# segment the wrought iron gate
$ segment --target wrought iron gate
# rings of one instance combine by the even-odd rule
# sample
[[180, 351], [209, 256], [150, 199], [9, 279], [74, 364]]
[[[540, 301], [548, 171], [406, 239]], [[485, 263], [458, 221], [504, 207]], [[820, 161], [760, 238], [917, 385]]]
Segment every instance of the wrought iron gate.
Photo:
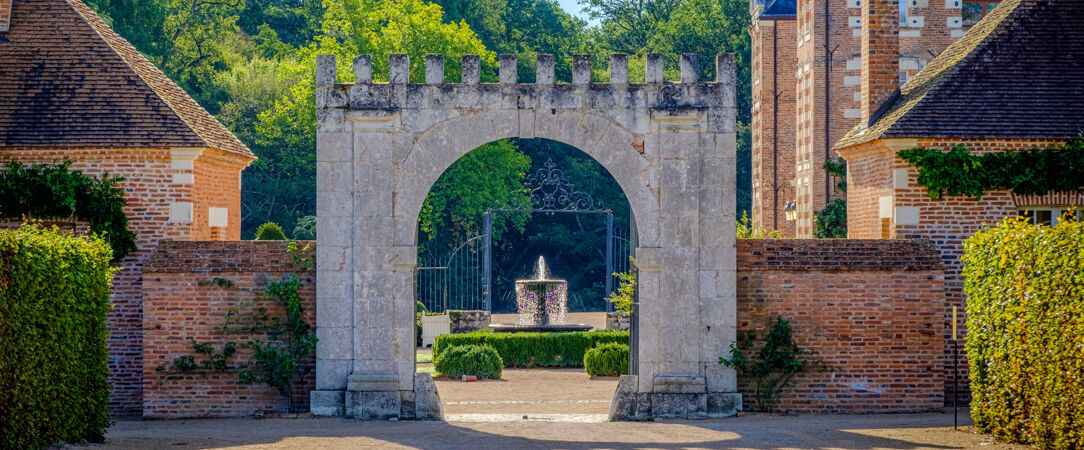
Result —
[[[629, 230], [615, 229], [612, 211], [595, 201], [589, 194], [576, 190], [573, 184], [566, 179], [562, 170], [550, 159], [539, 169], [527, 177], [524, 183], [530, 203], [490, 209], [484, 213], [482, 233], [463, 242], [448, 255], [429, 255], [419, 258], [416, 273], [415, 296], [429, 311], [438, 312], [469, 309], [493, 311], [493, 214], [504, 212], [527, 212], [551, 215], [558, 213], [604, 214], [606, 222], [606, 296], [615, 291], [619, 281], [614, 272], [628, 272], [631, 268], [632, 241]], [[606, 311], [612, 311], [612, 304], [606, 302]]]

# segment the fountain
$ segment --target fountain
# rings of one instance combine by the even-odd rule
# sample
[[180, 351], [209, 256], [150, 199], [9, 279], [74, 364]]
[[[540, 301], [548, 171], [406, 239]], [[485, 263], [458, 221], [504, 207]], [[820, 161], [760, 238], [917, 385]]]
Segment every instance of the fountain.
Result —
[[567, 312], [567, 281], [559, 279], [550, 279], [544, 258], [540, 256], [537, 262], [533, 279], [516, 280], [515, 285], [516, 300], [519, 319], [518, 323], [505, 323], [489, 325], [494, 331], [503, 332], [513, 332], [532, 331], [539, 332], [584, 331], [590, 330], [592, 326], [585, 324], [570, 324], [564, 323]]

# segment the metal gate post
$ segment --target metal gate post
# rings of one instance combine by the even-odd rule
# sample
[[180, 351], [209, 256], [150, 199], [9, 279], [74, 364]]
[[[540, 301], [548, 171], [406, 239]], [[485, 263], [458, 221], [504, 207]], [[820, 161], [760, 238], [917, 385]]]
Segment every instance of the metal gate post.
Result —
[[492, 215], [490, 211], [484, 212], [483, 221], [484, 244], [485, 248], [483, 266], [484, 274], [483, 287], [484, 291], [485, 307], [486, 311], [492, 312]]
[[[613, 294], [614, 290], [613, 281], [614, 263], [613, 259], [614, 253], [614, 238], [613, 217], [613, 213], [606, 213], [606, 269], [605, 276], [607, 297]], [[613, 312], [613, 303], [606, 301], [606, 312]]]

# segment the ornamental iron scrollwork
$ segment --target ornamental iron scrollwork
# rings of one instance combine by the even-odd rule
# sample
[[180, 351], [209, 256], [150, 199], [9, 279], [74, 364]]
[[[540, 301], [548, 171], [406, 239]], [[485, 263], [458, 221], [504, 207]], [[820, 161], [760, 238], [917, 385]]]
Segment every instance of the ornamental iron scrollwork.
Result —
[[530, 204], [525, 204], [522, 196], [514, 196], [508, 207], [501, 209], [528, 210], [550, 214], [557, 212], [606, 212], [610, 211], [600, 202], [596, 202], [590, 194], [576, 189], [575, 185], [567, 179], [563, 170], [559, 168], [552, 159], [547, 159], [541, 168], [526, 177], [523, 184]]

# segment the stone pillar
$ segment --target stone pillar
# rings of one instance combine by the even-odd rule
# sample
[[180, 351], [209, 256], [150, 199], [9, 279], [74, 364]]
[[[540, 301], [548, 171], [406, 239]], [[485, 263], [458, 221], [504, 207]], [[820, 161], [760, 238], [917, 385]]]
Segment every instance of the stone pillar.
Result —
[[585, 85], [590, 84], [591, 78], [591, 59], [590, 55], [573, 55], [573, 85]]
[[645, 54], [645, 83], [662, 83], [664, 80], [664, 60], [662, 54], [652, 53]]
[[515, 85], [518, 81], [518, 61], [516, 55], [502, 54], [499, 58], [499, 83], [502, 85]]
[[535, 84], [546, 86], [553, 85], [555, 80], [555, 60], [554, 55], [546, 54], [541, 54], [537, 56], [536, 73], [536, 80]]
[[613, 54], [610, 58], [610, 63], [609, 67], [610, 75], [610, 83], [619, 85], [628, 84], [628, 62], [627, 55], [621, 54]]

